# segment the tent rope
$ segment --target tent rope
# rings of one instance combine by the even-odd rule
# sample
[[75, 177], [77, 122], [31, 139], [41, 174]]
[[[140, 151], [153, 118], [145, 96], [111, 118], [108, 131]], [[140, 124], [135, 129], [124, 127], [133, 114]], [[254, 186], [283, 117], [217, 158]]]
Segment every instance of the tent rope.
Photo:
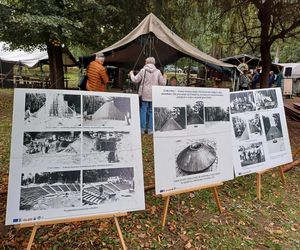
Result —
[[145, 49], [145, 48], [148, 43], [149, 38], [150, 40], [150, 34], [149, 34], [145, 43], [139, 55], [133, 68], [134, 71], [140, 58]]

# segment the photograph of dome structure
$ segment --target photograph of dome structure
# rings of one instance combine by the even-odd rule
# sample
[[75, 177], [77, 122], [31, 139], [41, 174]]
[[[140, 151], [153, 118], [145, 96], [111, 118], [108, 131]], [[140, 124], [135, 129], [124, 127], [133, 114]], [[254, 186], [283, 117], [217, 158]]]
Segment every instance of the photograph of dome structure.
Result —
[[129, 126], [130, 124], [131, 117], [130, 98], [124, 97], [111, 97], [89, 96], [83, 96], [83, 127], [108, 126]]
[[177, 141], [177, 148], [181, 149], [176, 155], [176, 176], [178, 177], [188, 175], [197, 174], [214, 171], [217, 169], [217, 161], [216, 144], [214, 140], [204, 139], [195, 139], [184, 141], [180, 141], [182, 140]]

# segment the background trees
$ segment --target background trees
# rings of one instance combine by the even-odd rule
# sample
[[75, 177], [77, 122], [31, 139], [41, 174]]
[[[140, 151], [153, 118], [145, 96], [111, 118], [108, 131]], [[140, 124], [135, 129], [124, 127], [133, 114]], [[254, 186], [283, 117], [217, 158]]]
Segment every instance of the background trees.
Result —
[[300, 60], [294, 51], [298, 49], [299, 42], [296, 37], [299, 35], [300, 15], [299, 9], [300, 5], [300, 0], [287, 1], [277, 0], [208, 0], [204, 1], [160, 0], [141, 1], [95, 0], [82, 1], [74, 0], [3, 0], [0, 4], [0, 39], [10, 43], [13, 48], [31, 49], [37, 47], [47, 49], [49, 55], [51, 78], [54, 87], [63, 89], [63, 71], [61, 53], [63, 45], [72, 48], [78, 56], [82, 51], [95, 52], [117, 41], [133, 29], [148, 13], [152, 12], [160, 18], [168, 27], [201, 50], [215, 57], [219, 58], [240, 53], [250, 53], [262, 58], [262, 86], [266, 86], [273, 51], [280, 45], [283, 58], [291, 61]]

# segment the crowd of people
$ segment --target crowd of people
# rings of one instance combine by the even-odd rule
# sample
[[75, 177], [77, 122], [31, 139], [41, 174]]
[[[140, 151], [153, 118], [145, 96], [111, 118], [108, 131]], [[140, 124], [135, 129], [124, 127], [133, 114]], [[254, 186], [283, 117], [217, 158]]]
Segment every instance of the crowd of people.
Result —
[[[241, 68], [242, 72], [239, 77], [239, 90], [243, 90], [256, 89], [258, 86], [260, 82], [261, 74], [261, 70], [258, 66], [257, 68], [253, 70], [249, 70], [245, 68]], [[282, 87], [282, 82], [283, 76], [282, 72], [280, 72], [276, 75], [275, 76], [274, 71], [270, 71], [269, 73], [268, 80], [268, 88], [277, 87]]]

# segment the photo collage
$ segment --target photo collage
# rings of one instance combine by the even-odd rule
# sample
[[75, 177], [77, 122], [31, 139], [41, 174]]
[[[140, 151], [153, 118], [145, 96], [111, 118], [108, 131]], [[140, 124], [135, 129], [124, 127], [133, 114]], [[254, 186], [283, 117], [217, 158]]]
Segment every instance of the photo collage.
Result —
[[203, 127], [209, 127], [215, 123], [226, 122], [230, 121], [229, 111], [229, 107], [213, 106], [205, 106], [205, 102], [198, 100], [189, 100], [185, 106], [181, 107], [173, 106], [175, 107], [154, 107], [154, 123], [155, 135], [159, 135], [165, 132], [185, 130], [191, 129], [195, 129]]
[[275, 89], [262, 89], [262, 90], [235, 92], [230, 94], [230, 107], [233, 135], [233, 144], [239, 158], [237, 163], [235, 164], [235, 168], [239, 168], [238, 175], [243, 175], [243, 173], [249, 173], [249, 169], [259, 167], [263, 167], [268, 159], [275, 154], [281, 153], [286, 150], [282, 121], [286, 118], [281, 116], [285, 115], [278, 103], [278, 98], [281, 98], [281, 94]]
[[88, 92], [70, 91], [38, 90], [19, 90], [19, 96], [23, 96], [24, 104], [19, 101], [16, 108], [23, 109], [22, 116], [18, 116], [19, 122], [15, 133], [16, 141], [22, 141], [22, 147], [15, 145], [21, 152], [12, 152], [12, 161], [18, 161], [17, 168], [20, 177], [19, 190], [19, 205], [15, 204], [19, 211], [46, 211], [56, 209], [61, 209], [96, 206], [100, 211], [103, 206], [104, 211], [109, 212], [111, 206], [118, 207], [113, 204], [122, 204], [124, 212], [129, 210], [135, 206], [139, 208], [140, 204], [135, 204], [137, 191], [135, 187], [136, 178], [142, 178], [141, 148], [140, 141], [136, 135], [140, 135], [134, 126], [139, 125], [138, 115], [132, 115], [131, 104], [133, 97], [125, 94], [108, 94], [104, 93], [90, 94]]

